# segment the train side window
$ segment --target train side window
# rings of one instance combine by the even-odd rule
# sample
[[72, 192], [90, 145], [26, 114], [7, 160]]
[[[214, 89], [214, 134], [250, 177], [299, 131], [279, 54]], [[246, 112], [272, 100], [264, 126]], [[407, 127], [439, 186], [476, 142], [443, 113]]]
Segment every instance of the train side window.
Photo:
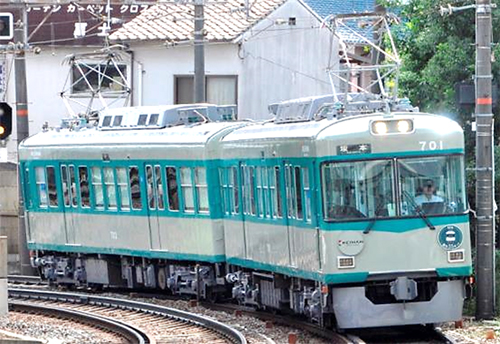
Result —
[[155, 165], [155, 169], [156, 187], [156, 191], [158, 199], [158, 209], [163, 210], [165, 209], [164, 194], [163, 183], [163, 179], [161, 171], [161, 167], [159, 165]]
[[137, 125], [139, 126], [143, 126], [146, 125], [148, 115], [146, 114], [141, 114], [139, 117]]
[[72, 164], [69, 167], [69, 182], [70, 188], [71, 202], [71, 206], [73, 207], [77, 207], [77, 189], [75, 172], [75, 168]]
[[239, 195], [238, 174], [238, 170], [236, 167], [232, 167], [230, 172], [229, 175], [230, 180], [229, 181], [229, 187], [233, 189], [233, 194], [232, 192], [233, 197], [232, 202], [233, 214], [239, 214]]
[[156, 200], [154, 192], [154, 182], [153, 169], [151, 165], [147, 165], [146, 167], [147, 185], [147, 196], [149, 209], [156, 209]]
[[79, 170], [80, 195], [81, 205], [81, 206], [85, 208], [89, 208], [90, 206], [90, 195], [88, 177], [88, 171], [87, 167], [81, 166], [80, 165]]
[[241, 168], [242, 183], [241, 181], [242, 187], [243, 208], [243, 212], [246, 216], [250, 214], [250, 203], [249, 199], [250, 199], [249, 187], [250, 187], [248, 174], [248, 168], [246, 165], [242, 165]]
[[275, 182], [275, 187], [274, 192], [276, 205], [274, 208], [276, 213], [276, 217], [278, 218], [282, 218], [283, 217], [282, 206], [281, 185], [280, 176], [280, 168], [279, 166], [275, 166], [274, 170]]
[[104, 176], [104, 183], [106, 190], [107, 201], [108, 209], [112, 209], [113, 210], [117, 209], [116, 191], [115, 186], [115, 180], [113, 168], [107, 167], [106, 166], [103, 170]]
[[307, 168], [302, 168], [304, 199], [303, 203], [304, 205], [304, 218], [305, 218], [307, 222], [311, 222], [311, 217], [312, 213], [311, 208], [311, 191], [310, 186], [309, 169]]
[[42, 207], [46, 208], [48, 205], [46, 179], [45, 173], [45, 169], [42, 167], [36, 167], [35, 170], [36, 179], [37, 195], [38, 193], [39, 206]]
[[295, 167], [294, 171], [295, 171], [294, 179], [295, 183], [295, 187], [296, 211], [296, 218], [299, 219], [303, 219], [302, 198], [302, 192], [301, 172], [301, 168], [299, 167]]
[[270, 208], [269, 185], [268, 171], [267, 167], [263, 167], [261, 168], [262, 176], [262, 188], [263, 194], [262, 201], [263, 217], [271, 218]]
[[181, 188], [182, 196], [184, 200], [184, 211], [189, 212], [193, 212], [194, 210], [193, 188], [192, 181], [192, 172], [191, 168], [185, 167], [180, 168], [181, 184]]
[[57, 207], [58, 205], [58, 198], [56, 182], [55, 168], [51, 166], [50, 166], [46, 168], [47, 176], [48, 192], [49, 206], [52, 207]]
[[151, 114], [150, 118], [149, 119], [148, 125], [156, 125], [158, 121], [159, 115], [160, 114]]
[[112, 117], [113, 116], [105, 116], [103, 120], [102, 126], [105, 127], [109, 127], [111, 123]]
[[113, 120], [113, 127], [115, 127], [120, 126], [123, 118], [123, 116], [115, 116]]
[[262, 174], [262, 167], [258, 166], [259, 167], [255, 167], [255, 177], [256, 191], [257, 210], [257, 216], [260, 217], [265, 217], [264, 214], [264, 205], [263, 198], [264, 198]]
[[129, 183], [130, 193], [132, 201], [132, 209], [137, 210], [141, 210], [142, 208], [141, 192], [139, 176], [139, 170], [137, 166], [133, 166], [129, 168]]
[[116, 168], [117, 178], [117, 182], [120, 199], [120, 209], [122, 210], [126, 210], [126, 211], [130, 210], [130, 202], [128, 182], [127, 171], [125, 167], [118, 167]]
[[219, 174], [221, 189], [221, 193], [222, 209], [224, 214], [229, 215], [231, 214], [231, 207], [230, 198], [228, 174], [228, 169], [226, 168], [219, 168]]
[[179, 209], [178, 184], [177, 181], [177, 172], [175, 167], [166, 167], [167, 184], [168, 190], [168, 206], [169, 210], [176, 211], [180, 210]]
[[256, 204], [255, 185], [255, 170], [253, 166], [248, 169], [249, 173], [249, 182], [250, 194], [250, 198], [249, 200], [251, 209], [251, 214], [254, 215], [256, 214]]
[[197, 195], [197, 201], [198, 211], [202, 213], [209, 213], [209, 206], [208, 193], [206, 173], [206, 169], [202, 167], [198, 167], [194, 169], [195, 175], [195, 187]]
[[66, 207], [70, 206], [70, 197], [69, 186], [68, 169], [66, 165], [61, 165], [61, 172], [62, 188], [63, 194], [64, 204]]
[[94, 193], [95, 199], [95, 205], [96, 209], [100, 209], [100, 210], [104, 209], [104, 203], [103, 188], [101, 170], [99, 167], [93, 167], [91, 168], [92, 176], [92, 185]]
[[294, 192], [294, 178], [293, 167], [290, 165], [285, 165], [285, 189], [287, 204], [287, 218], [296, 218], [296, 196]]

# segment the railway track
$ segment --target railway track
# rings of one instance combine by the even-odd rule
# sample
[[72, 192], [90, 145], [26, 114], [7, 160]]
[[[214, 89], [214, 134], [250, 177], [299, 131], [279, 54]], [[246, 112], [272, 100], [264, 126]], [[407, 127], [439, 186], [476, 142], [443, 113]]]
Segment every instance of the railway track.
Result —
[[144, 334], [143, 341], [134, 340], [130, 343], [154, 343], [158, 344], [175, 342], [198, 343], [212, 343], [216, 344], [229, 343], [237, 343], [246, 344], [246, 339], [240, 332], [219, 322], [190, 313], [166, 307], [120, 299], [70, 293], [11, 288], [9, 292], [9, 305], [16, 307], [30, 306], [43, 307], [56, 311], [63, 309], [73, 313], [80, 313], [92, 315], [98, 318], [107, 319], [116, 322], [126, 328], [132, 328], [135, 332]]

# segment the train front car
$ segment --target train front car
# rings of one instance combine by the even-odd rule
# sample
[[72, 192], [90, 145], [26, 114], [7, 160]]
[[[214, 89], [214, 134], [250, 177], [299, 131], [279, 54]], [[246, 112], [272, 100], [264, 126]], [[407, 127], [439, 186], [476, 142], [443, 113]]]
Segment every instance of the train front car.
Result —
[[461, 319], [466, 279], [472, 273], [471, 248], [465, 189], [463, 131], [457, 123], [445, 117], [420, 113], [397, 113], [346, 117], [329, 126], [317, 136], [316, 149], [321, 198], [320, 236], [321, 270], [323, 280], [329, 287], [328, 307], [332, 307], [338, 327], [342, 329], [399, 325], [436, 323]]

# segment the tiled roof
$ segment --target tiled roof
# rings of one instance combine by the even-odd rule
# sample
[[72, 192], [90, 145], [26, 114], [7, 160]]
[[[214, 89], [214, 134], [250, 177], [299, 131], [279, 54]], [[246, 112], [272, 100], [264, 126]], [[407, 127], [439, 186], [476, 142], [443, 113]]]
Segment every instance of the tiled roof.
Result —
[[[194, 26], [193, 22], [194, 10], [194, 5], [173, 4], [152, 6], [131, 21], [125, 24], [109, 37], [113, 40], [122, 40], [126, 41], [135, 40], [145, 41], [150, 40], [163, 40], [175, 42], [185, 41], [193, 39]], [[204, 28], [207, 32], [206, 38], [210, 41], [228, 41], [233, 40], [285, 2], [287, 0], [261, 0], [250, 2], [251, 6], [248, 12], [242, 7], [244, 2], [240, 0], [226, 0], [219, 4], [212, 2], [205, 6], [204, 14], [205, 18]]]
[[315, 13], [323, 19], [327, 17], [332, 14], [349, 14], [354, 13], [373, 12], [375, 5], [376, 0], [303, 0]]
[[[326, 19], [329, 15], [374, 12], [376, 4], [376, 0], [302, 0], [322, 19]], [[343, 40], [348, 43], [357, 43], [362, 44], [367, 43], [350, 30], [342, 27], [338, 29], [338, 33]], [[372, 28], [362, 29], [351, 23], [346, 24], [357, 33], [365, 37], [370, 37], [373, 35]]]

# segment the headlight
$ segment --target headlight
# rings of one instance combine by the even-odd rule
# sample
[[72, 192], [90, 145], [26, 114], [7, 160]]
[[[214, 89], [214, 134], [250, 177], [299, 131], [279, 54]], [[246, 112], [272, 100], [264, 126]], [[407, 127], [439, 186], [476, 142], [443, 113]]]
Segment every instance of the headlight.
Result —
[[413, 131], [414, 127], [413, 126], [413, 121], [410, 119], [403, 119], [399, 120], [385, 120], [375, 121], [371, 122], [371, 130], [372, 134], [376, 135], [399, 134], [409, 133]]

